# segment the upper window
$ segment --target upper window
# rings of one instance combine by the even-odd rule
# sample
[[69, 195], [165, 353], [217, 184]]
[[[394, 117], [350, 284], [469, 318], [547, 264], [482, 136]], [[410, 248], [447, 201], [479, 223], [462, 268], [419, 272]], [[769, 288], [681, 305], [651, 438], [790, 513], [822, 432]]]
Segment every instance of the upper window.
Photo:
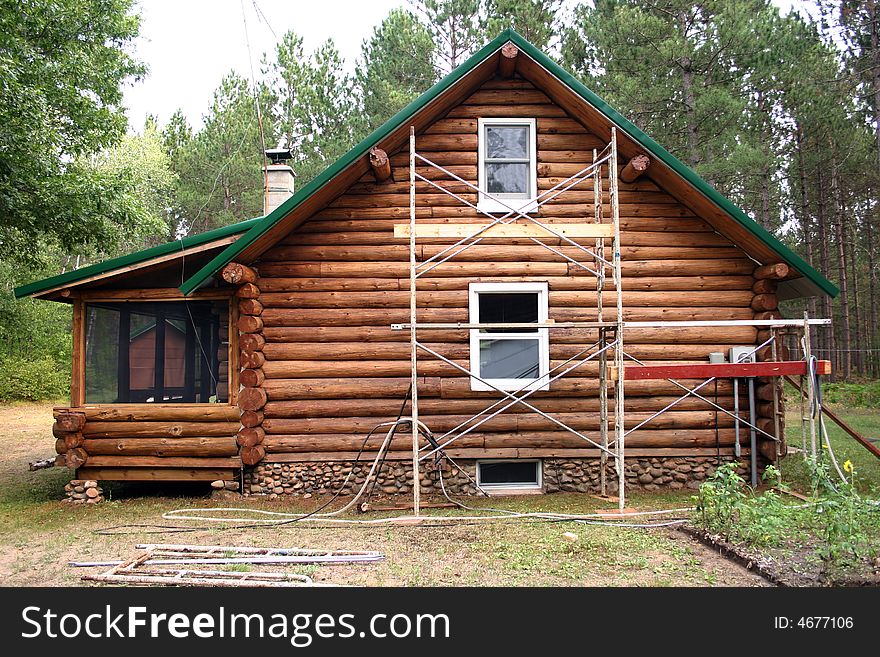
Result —
[[[481, 379], [471, 377], [471, 390], [493, 390], [493, 386], [505, 390], [532, 389], [546, 389], [549, 366], [549, 351], [548, 328], [499, 327], [470, 330], [471, 371]], [[507, 324], [546, 323], [548, 316], [548, 296], [546, 283], [475, 283], [470, 285], [470, 323]]]
[[[478, 144], [479, 162], [479, 188], [481, 192], [477, 207], [484, 211], [506, 213], [514, 209], [528, 212], [537, 194], [536, 157], [536, 119], [481, 118], [478, 122], [479, 134]], [[493, 198], [489, 198], [486, 194], [491, 194]]]
[[199, 301], [92, 303], [86, 304], [85, 323], [85, 403], [194, 403], [227, 402], [229, 393], [228, 370], [228, 349], [229, 303], [225, 301]]

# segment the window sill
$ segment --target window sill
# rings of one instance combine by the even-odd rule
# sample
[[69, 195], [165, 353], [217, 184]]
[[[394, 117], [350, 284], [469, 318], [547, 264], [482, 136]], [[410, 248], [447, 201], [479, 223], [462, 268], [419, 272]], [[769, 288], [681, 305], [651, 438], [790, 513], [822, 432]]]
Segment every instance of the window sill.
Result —
[[[547, 391], [551, 389], [549, 383], [539, 383], [540, 379], [531, 382], [527, 384], [527, 380], [513, 379], [494, 380], [486, 378], [485, 382], [473, 377], [471, 379], [471, 391], [487, 391], [491, 392], [499, 389], [507, 392], [526, 391]], [[496, 387], [491, 387], [489, 384]]]
[[490, 496], [508, 496], [531, 495], [539, 495], [544, 493], [543, 486], [524, 486], [515, 485], [507, 486], [492, 486], [482, 485], [479, 487]]
[[539, 209], [536, 201], [532, 200], [515, 199], [508, 202], [509, 207], [492, 200], [480, 200], [477, 205], [477, 210], [482, 212], [508, 214], [515, 210], [527, 214], [537, 214]]

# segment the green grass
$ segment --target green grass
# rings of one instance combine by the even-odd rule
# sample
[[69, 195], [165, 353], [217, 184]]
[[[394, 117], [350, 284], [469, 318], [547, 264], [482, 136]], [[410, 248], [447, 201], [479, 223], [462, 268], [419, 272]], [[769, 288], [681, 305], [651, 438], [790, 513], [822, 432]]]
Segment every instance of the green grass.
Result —
[[[856, 488], [862, 493], [880, 497], [880, 460], [826, 417], [825, 424], [828, 431], [828, 439], [824, 443], [829, 444], [841, 467], [848, 459], [853, 464]], [[880, 409], [835, 409], [839, 416], [861, 434], [868, 438], [880, 438]], [[809, 489], [809, 478], [802, 454], [794, 453], [782, 460], [782, 468], [784, 479], [796, 489], [803, 492]], [[789, 445], [796, 447], [803, 446], [799, 411], [789, 411], [786, 415], [786, 437]], [[809, 451], [809, 434], [807, 440], [807, 448]]]

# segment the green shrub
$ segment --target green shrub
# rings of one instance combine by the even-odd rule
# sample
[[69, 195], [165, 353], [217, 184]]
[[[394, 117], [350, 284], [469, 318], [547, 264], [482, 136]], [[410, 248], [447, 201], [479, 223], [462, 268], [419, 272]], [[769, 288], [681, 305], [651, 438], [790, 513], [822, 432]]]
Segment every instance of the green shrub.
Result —
[[1, 356], [0, 361], [0, 401], [16, 401], [20, 400], [35, 401], [56, 399], [67, 396], [69, 392], [70, 378], [69, 371], [58, 364], [54, 359], [45, 357], [32, 359], [16, 356]]

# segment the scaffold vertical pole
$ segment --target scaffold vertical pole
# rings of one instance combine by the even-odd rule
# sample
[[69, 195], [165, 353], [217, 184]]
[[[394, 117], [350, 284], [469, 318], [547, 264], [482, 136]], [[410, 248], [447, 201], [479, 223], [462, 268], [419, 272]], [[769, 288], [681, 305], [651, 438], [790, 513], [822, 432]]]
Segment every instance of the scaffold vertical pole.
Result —
[[814, 412], [815, 398], [816, 392], [814, 387], [815, 383], [815, 378], [812, 371], [812, 352], [808, 311], [804, 311], [804, 333], [803, 337], [804, 355], [807, 365], [807, 414], [810, 436], [810, 445], [811, 455], [814, 461], [816, 460], [818, 451], [816, 431], [816, 420]]
[[420, 485], [419, 462], [418, 396], [417, 355], [417, 309], [416, 288], [417, 284], [416, 257], [416, 201], [415, 168], [415, 128], [411, 125], [410, 134], [410, 266], [410, 316], [411, 360], [411, 396], [412, 442], [413, 491], [413, 512], [415, 516], [420, 516]]
[[617, 453], [617, 463], [619, 508], [622, 512], [625, 507], [625, 448], [624, 411], [624, 356], [623, 345], [624, 329], [622, 295], [622, 277], [619, 211], [617, 134], [616, 127], [611, 128], [611, 155], [609, 163], [609, 187], [611, 199], [612, 222], [614, 227], [613, 250], [614, 280], [616, 296], [616, 324], [615, 347], [616, 380], [615, 393], [615, 442]]
[[[604, 349], [607, 343], [607, 332], [600, 327], [599, 340], [599, 346], [602, 351], [599, 358], [600, 443], [604, 449], [600, 453], [600, 493], [603, 497], [607, 495], [608, 427], [608, 400], [607, 353]], [[599, 258], [599, 254], [604, 255], [604, 238], [598, 237], [596, 241], [596, 259], [597, 319], [599, 323], [603, 322], [603, 301], [602, 296], [605, 286], [605, 263]], [[601, 167], [596, 167], [593, 173], [594, 217], [595, 224], [602, 223], [602, 204], [603, 198], [601, 172]], [[593, 162], [597, 162], [598, 156], [597, 149], [593, 149]]]

